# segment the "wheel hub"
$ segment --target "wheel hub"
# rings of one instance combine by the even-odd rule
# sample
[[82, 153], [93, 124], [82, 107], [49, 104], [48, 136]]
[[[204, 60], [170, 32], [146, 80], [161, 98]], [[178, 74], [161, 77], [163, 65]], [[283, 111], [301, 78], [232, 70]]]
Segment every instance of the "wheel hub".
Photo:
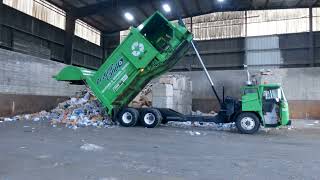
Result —
[[131, 113], [129, 112], [125, 112], [122, 116], [122, 121], [127, 124], [131, 123], [133, 119], [133, 117]]
[[156, 119], [154, 114], [150, 113], [146, 113], [148, 114], [145, 114], [144, 118], [144, 122], [149, 125], [151, 125], [155, 122], [155, 118]]
[[246, 130], [252, 130], [255, 126], [255, 122], [253, 118], [249, 117], [244, 117], [241, 121], [241, 127]]

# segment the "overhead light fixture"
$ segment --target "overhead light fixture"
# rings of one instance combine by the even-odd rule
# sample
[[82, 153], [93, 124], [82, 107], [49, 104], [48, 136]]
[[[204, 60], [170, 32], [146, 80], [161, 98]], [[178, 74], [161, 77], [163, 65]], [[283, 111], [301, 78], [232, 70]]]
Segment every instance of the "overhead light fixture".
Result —
[[216, 0], [221, 3], [222, 2], [224, 2], [224, 0]]
[[168, 13], [169, 12], [171, 12], [171, 8], [169, 4], [163, 4], [162, 7], [164, 11]]
[[133, 21], [134, 19], [133, 15], [131, 14], [132, 13], [126, 12], [124, 15], [127, 20], [129, 21]]

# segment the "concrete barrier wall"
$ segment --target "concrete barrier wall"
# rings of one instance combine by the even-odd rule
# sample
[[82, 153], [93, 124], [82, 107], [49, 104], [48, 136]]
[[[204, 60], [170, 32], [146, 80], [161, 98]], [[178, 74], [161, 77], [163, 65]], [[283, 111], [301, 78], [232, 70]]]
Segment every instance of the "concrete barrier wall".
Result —
[[[267, 78], [269, 83], [281, 83], [283, 87], [290, 105], [291, 117], [296, 119], [301, 118], [320, 118], [320, 67], [315, 67], [313, 68], [298, 68], [276, 69], [272, 70], [273, 74]], [[190, 72], [174, 72], [191, 77], [193, 88], [193, 110], [200, 110], [208, 113], [211, 110], [218, 110], [217, 102], [214, 97], [212, 90], [203, 71], [194, 71]], [[242, 70], [226, 70], [222, 71], [210, 71], [210, 74], [214, 81], [217, 87], [218, 92], [222, 97], [222, 86], [224, 86], [226, 96], [231, 96], [239, 98], [241, 93], [239, 87], [243, 85], [246, 79], [246, 73]], [[258, 71], [253, 71], [252, 74], [254, 74]]]
[[77, 91], [84, 88], [83, 86], [78, 86], [70, 85], [65, 82], [57, 82], [51, 77], [54, 75], [65, 66], [64, 64], [19, 53], [0, 49], [0, 116], [29, 112], [27, 113], [34, 112], [44, 109], [49, 109], [55, 106], [59, 102], [74, 94]]

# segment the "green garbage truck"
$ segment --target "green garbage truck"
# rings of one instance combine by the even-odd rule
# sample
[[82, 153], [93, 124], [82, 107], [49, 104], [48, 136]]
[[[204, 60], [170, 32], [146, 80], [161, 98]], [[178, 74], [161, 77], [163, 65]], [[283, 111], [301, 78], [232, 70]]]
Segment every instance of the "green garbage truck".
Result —
[[[113, 120], [117, 121], [123, 126], [127, 127], [134, 126], [139, 123], [146, 127], [151, 128], [155, 127], [161, 123], [165, 123], [169, 121], [194, 121], [205, 122], [226, 123], [235, 122], [237, 127], [241, 133], [251, 134], [258, 131], [260, 125], [276, 127], [289, 124], [288, 107], [284, 94], [279, 85], [248, 85], [243, 88], [244, 93], [240, 101], [229, 97], [221, 99], [218, 95], [212, 80], [207, 71], [193, 41], [193, 36], [184, 25], [169, 22], [160, 12], [156, 12], [136, 28], [131, 26], [130, 32], [126, 38], [105, 61], [105, 63], [96, 71], [74, 66], [68, 66], [61, 70], [54, 78], [59, 81], [67, 81], [74, 84], [84, 84], [89, 87], [105, 108], [107, 113], [111, 116]], [[201, 64], [211, 84], [213, 91], [221, 106], [219, 113], [215, 116], [194, 116], [181, 114], [171, 109], [163, 108], [132, 108], [127, 106], [149, 81], [168, 71], [183, 57], [190, 47], [194, 49]], [[268, 100], [265, 95], [270, 91]]]

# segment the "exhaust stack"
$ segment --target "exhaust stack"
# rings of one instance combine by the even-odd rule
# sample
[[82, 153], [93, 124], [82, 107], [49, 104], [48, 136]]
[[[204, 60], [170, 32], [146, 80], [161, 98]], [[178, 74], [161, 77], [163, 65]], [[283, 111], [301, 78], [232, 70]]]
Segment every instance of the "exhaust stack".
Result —
[[247, 78], [246, 85], [250, 86], [253, 85], [252, 80], [251, 82], [251, 77], [250, 73], [248, 69], [248, 65], [244, 64], [244, 69], [246, 70], [247, 74]]

